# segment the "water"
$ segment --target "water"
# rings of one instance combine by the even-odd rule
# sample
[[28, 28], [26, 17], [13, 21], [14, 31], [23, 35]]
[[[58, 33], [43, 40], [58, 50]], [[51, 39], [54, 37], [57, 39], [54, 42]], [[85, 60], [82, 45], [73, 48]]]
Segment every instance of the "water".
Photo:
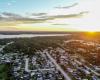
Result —
[[6, 35], [0, 34], [0, 39], [11, 38], [27, 38], [36, 37], [49, 36], [66, 36], [71, 34], [25, 34], [13, 35]]

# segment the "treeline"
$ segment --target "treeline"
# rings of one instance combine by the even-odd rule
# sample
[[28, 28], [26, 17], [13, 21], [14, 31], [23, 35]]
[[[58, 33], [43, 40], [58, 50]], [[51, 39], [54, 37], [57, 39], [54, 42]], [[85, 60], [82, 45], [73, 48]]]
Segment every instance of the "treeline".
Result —
[[51, 36], [53, 37], [41, 37], [27, 38], [13, 39], [14, 43], [9, 45], [10, 46], [5, 47], [3, 51], [4, 51], [4, 53], [16, 52], [15, 53], [17, 52], [18, 53], [30, 54], [28, 55], [34, 54], [35, 51], [38, 50], [44, 49], [48, 47], [58, 47], [60, 42], [61, 45], [64, 39], [65, 40], [66, 40], [70, 38], [71, 37], [66, 36], [68, 37], [64, 36], [55, 36], [57, 37]]

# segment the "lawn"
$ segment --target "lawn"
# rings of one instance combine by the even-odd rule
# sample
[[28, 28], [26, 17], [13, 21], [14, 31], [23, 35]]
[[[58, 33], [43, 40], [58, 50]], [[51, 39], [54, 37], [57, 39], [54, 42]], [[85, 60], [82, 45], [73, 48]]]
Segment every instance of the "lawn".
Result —
[[7, 68], [5, 64], [0, 64], [0, 80], [6, 80], [7, 78]]

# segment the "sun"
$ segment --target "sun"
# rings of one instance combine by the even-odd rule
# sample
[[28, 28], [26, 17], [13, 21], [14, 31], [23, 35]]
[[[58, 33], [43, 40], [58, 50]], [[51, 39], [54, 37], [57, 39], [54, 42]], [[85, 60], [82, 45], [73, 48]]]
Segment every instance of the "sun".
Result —
[[88, 32], [88, 33], [93, 34], [97, 33], [96, 32], [95, 30], [91, 30], [89, 31]]
[[89, 31], [85, 33], [87, 34], [85, 36], [89, 39], [93, 39], [97, 36], [97, 32], [93, 31]]

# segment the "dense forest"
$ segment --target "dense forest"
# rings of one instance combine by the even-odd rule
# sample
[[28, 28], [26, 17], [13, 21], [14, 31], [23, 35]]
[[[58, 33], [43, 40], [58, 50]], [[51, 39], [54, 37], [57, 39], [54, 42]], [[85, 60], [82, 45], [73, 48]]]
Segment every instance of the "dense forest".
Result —
[[38, 50], [44, 49], [48, 47], [56, 47], [61, 46], [58, 44], [62, 44], [63, 40], [66, 40], [72, 37], [68, 36], [64, 36], [66, 37], [61, 36], [57, 37], [56, 35], [56, 37], [52, 36], [53, 37], [40, 37], [30, 38], [26, 38], [12, 39], [6, 39], [5, 41], [3, 40], [0, 41], [0, 43], [5, 44], [8, 42], [13, 41], [14, 41], [14, 43], [9, 45], [5, 47], [3, 51], [4, 51], [4, 53], [16, 52], [15, 53], [17, 52], [19, 53], [30, 54], [28, 55], [34, 54], [35, 51]]

